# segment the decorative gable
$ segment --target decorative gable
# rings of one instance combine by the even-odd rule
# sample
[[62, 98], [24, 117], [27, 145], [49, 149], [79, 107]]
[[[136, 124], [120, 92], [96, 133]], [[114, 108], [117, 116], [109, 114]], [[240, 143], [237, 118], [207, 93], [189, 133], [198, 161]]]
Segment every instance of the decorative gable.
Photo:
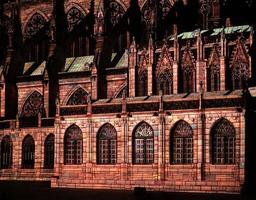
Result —
[[173, 61], [173, 60], [170, 54], [169, 53], [168, 49], [166, 45], [165, 43], [162, 48], [161, 53], [158, 60], [156, 70], [157, 70], [156, 73], [158, 77], [160, 73], [164, 71], [172, 71]]
[[208, 67], [213, 66], [219, 66], [220, 64], [220, 56], [219, 49], [218, 45], [214, 45], [211, 52], [208, 62]]
[[139, 61], [138, 72], [139, 74], [148, 69], [147, 68], [147, 67], [149, 63], [149, 56], [146, 50], [144, 49], [141, 54], [140, 57]]
[[184, 51], [182, 59], [182, 68], [184, 69], [191, 68], [195, 69], [195, 60], [193, 55], [191, 51], [189, 46], [187, 46]]
[[240, 40], [242, 39], [238, 39], [236, 43], [236, 46], [233, 52], [231, 57], [231, 61], [230, 65], [232, 68], [236, 66], [239, 63], [243, 63], [248, 65], [249, 63], [249, 57], [247, 53], [246, 48], [242, 41]]

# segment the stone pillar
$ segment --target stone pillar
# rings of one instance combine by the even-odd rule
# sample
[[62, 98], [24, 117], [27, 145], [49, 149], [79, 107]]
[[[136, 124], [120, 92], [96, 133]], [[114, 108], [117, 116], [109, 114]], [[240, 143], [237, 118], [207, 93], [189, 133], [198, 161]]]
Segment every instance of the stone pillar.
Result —
[[98, 98], [97, 92], [98, 90], [98, 80], [97, 69], [95, 63], [92, 64], [91, 79], [91, 96], [92, 100], [97, 100]]
[[44, 104], [45, 114], [47, 118], [49, 115], [49, 79], [48, 74], [46, 68], [45, 70], [43, 80], [43, 94]]
[[165, 148], [165, 120], [164, 113], [162, 112], [160, 112], [159, 117], [159, 127], [158, 144], [158, 176], [158, 180], [161, 181], [165, 180]]
[[200, 92], [201, 87], [202, 83], [203, 85], [207, 85], [207, 76], [206, 65], [206, 61], [197, 61], [196, 64], [196, 92]]
[[137, 54], [135, 38], [133, 38], [133, 41], [130, 47], [129, 58], [129, 97], [134, 97], [135, 95], [135, 72], [136, 60]]
[[177, 61], [174, 61], [173, 64], [173, 92], [174, 94], [178, 94], [178, 65]]
[[220, 90], [223, 91], [226, 89], [226, 66], [225, 62], [226, 50], [226, 41], [224, 31], [222, 31], [221, 34], [220, 42], [221, 46], [221, 50], [220, 63]]
[[129, 178], [128, 175], [128, 155], [129, 157], [128, 150], [128, 122], [127, 115], [123, 115], [122, 118], [122, 128], [121, 133], [124, 133], [121, 136], [122, 142], [122, 146], [123, 156], [122, 154], [123, 159], [121, 161], [121, 179], [123, 180], [127, 180]]
[[154, 55], [154, 49], [152, 36], [150, 34], [150, 37], [148, 45], [149, 60], [148, 69], [148, 96], [151, 96], [153, 93], [153, 79], [154, 81], [153, 75], [153, 71]]
[[0, 77], [0, 117], [5, 117], [5, 83], [3, 74], [1, 74]]
[[238, 164], [239, 174], [240, 183], [243, 183], [245, 178], [245, 144], [245, 126], [245, 110], [242, 110], [244, 111], [240, 113], [240, 131], [240, 148], [239, 157], [240, 159]]
[[226, 89], [226, 83], [225, 85], [226, 81], [226, 69], [225, 58], [226, 57], [222, 56], [220, 58], [220, 90], [223, 91]]

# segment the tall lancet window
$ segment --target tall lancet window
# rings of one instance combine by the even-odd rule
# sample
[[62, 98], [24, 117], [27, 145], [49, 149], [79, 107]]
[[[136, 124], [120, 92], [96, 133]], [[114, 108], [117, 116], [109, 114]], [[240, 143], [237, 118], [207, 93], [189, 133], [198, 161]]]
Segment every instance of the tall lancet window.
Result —
[[189, 47], [186, 47], [186, 48], [183, 55], [182, 60], [182, 67], [183, 91], [185, 93], [191, 93], [196, 92], [196, 74], [195, 63], [193, 57], [192, 52], [191, 52]]
[[24, 54], [25, 52], [25, 61], [28, 62], [34, 62], [39, 63], [43, 61], [47, 58], [48, 53], [48, 49], [49, 37], [47, 33], [49, 29], [49, 27], [47, 21], [47, 17], [42, 14], [42, 13], [37, 12], [33, 15], [32, 15], [26, 24], [25, 27], [24, 36], [25, 40], [24, 44], [25, 48]]
[[219, 91], [220, 89], [220, 62], [218, 48], [217, 46], [214, 46], [211, 53], [209, 60], [208, 68], [207, 69], [207, 87], [208, 91]]
[[4, 136], [3, 140], [2, 138], [1, 146], [1, 150], [0, 155], [1, 155], [0, 166], [1, 169], [8, 169], [12, 167], [12, 156], [13, 148], [12, 141], [10, 136]]

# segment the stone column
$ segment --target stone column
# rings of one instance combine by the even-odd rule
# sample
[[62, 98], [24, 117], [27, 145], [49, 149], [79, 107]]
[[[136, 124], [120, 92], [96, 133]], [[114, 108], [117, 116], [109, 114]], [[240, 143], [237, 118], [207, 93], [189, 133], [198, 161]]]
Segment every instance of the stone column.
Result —
[[91, 96], [92, 100], [97, 100], [98, 98], [97, 92], [98, 90], [98, 80], [97, 69], [95, 63], [92, 64], [91, 79]]
[[150, 35], [149, 41], [148, 44], [148, 52], [149, 56], [148, 73], [148, 96], [151, 96], [153, 93], [153, 82], [154, 78], [153, 75], [153, 71], [154, 55], [154, 49], [152, 36]]
[[133, 38], [133, 41], [130, 47], [129, 58], [129, 78], [128, 76], [129, 80], [129, 97], [134, 97], [135, 95], [135, 69], [137, 57], [137, 53], [136, 46], [135, 38]]

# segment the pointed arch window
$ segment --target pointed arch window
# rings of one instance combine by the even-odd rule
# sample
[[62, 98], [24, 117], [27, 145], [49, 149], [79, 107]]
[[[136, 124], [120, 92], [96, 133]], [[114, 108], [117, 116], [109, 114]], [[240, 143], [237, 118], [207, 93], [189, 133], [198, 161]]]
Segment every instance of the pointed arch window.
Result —
[[68, 30], [71, 31], [75, 28], [74, 27], [81, 23], [84, 17], [85, 17], [83, 13], [78, 8], [74, 7], [73, 7], [69, 9], [66, 15], [67, 15], [68, 26]]
[[172, 74], [169, 70], [165, 70], [165, 71], [160, 73], [158, 77], [158, 91], [162, 90], [164, 96], [165, 95], [172, 94], [173, 89]]
[[189, 164], [193, 163], [193, 131], [191, 126], [186, 122], [182, 120], [176, 123], [171, 131], [171, 149], [170, 147], [171, 153], [171, 163], [176, 164]]
[[80, 88], [78, 89], [72, 94], [67, 103], [67, 105], [86, 105], [87, 103], [87, 98], [88, 94], [84, 89]]
[[66, 53], [66, 57], [78, 57], [92, 55], [93, 53], [94, 47], [94, 41], [92, 37], [90, 37], [91, 33], [91, 29], [89, 26], [91, 25], [86, 24], [84, 20], [86, 16], [84, 12], [78, 8], [74, 7], [73, 7], [68, 10], [67, 14], [68, 30], [70, 32], [75, 31], [77, 36], [78, 37], [74, 37], [70, 42], [69, 40], [68, 47]]
[[81, 129], [77, 126], [75, 125], [71, 125], [66, 131], [64, 138], [64, 164], [69, 165], [78, 165], [82, 163], [83, 149], [82, 133]]
[[235, 129], [231, 122], [223, 118], [215, 122], [215, 123], [211, 130], [212, 142], [212, 163], [215, 164], [234, 164], [235, 162]]
[[53, 134], [49, 134], [46, 139], [44, 145], [44, 168], [47, 169], [53, 169], [54, 167], [54, 136]]
[[233, 88], [234, 90], [239, 89], [243, 89], [245, 86], [247, 80], [249, 76], [248, 64], [240, 61], [238, 62], [236, 62], [233, 67], [232, 72]]
[[138, 73], [138, 90], [137, 92], [138, 96], [147, 96], [148, 94], [148, 77], [147, 70], [145, 70], [143, 71]]
[[187, 93], [191, 93], [195, 92], [196, 81], [195, 70], [193, 66], [192, 66], [186, 65], [188, 66], [183, 67], [183, 91]]
[[211, 65], [210, 67], [209, 65], [208, 72], [208, 91], [219, 91], [220, 89], [220, 66], [218, 65]]
[[152, 128], [149, 124], [145, 122], [140, 122], [142, 123], [138, 124], [134, 131], [133, 136], [133, 163], [136, 164], [152, 164], [154, 161], [154, 133]]
[[22, 168], [25, 169], [32, 169], [34, 168], [35, 160], [35, 143], [33, 137], [29, 135], [27, 135], [24, 139], [22, 145]]
[[39, 113], [43, 114], [43, 97], [39, 92], [35, 91], [28, 97], [24, 104], [23, 109], [22, 107], [21, 117], [34, 117], [38, 116]]
[[26, 40], [25, 41], [25, 61], [28, 62], [34, 62], [39, 63], [46, 59], [47, 58], [48, 50], [48, 46], [49, 40], [48, 36], [47, 31], [49, 28], [47, 25], [47, 21], [43, 15], [39, 13], [35, 13], [29, 20], [25, 28], [24, 36]]
[[1, 143], [1, 159], [0, 168], [3, 169], [10, 169], [12, 166], [12, 156], [13, 148], [12, 141], [10, 136], [4, 136]]
[[115, 128], [110, 124], [104, 124], [100, 129], [97, 136], [97, 150], [98, 164], [115, 164], [117, 160], [117, 133]]

